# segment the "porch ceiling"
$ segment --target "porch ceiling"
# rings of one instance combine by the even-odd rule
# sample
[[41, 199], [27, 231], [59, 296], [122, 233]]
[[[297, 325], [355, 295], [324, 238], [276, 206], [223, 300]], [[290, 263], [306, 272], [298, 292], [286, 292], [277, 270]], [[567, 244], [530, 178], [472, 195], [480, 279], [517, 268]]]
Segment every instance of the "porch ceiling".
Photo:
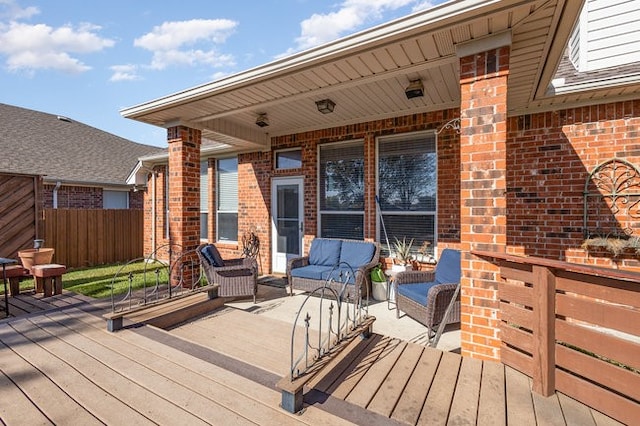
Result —
[[[461, 0], [448, 2], [442, 5], [302, 53], [217, 81], [129, 108], [121, 112], [124, 117], [163, 127], [181, 124], [201, 129], [211, 152], [269, 149], [269, 137], [404, 115], [458, 107], [460, 103], [459, 70], [456, 48], [465, 43], [476, 41], [481, 44], [484, 38], [509, 31], [512, 41], [508, 101], [509, 114], [521, 113], [532, 107], [543, 109], [556, 102], [553, 97], [544, 97], [563, 54], [567, 39], [580, 11], [581, 2], [570, 0], [493, 0]], [[410, 80], [421, 79], [424, 85], [424, 97], [407, 99], [404, 92]], [[320, 114], [314, 102], [328, 97], [337, 104], [332, 114]], [[260, 128], [255, 123], [259, 113], [267, 113], [270, 125]]]

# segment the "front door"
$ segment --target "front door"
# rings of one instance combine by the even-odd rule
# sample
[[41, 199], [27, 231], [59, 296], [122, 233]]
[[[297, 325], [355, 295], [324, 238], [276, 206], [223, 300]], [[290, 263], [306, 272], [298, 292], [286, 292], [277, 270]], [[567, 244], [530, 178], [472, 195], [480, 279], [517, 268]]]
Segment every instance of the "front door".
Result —
[[288, 259], [302, 255], [302, 241], [304, 232], [303, 213], [303, 180], [300, 176], [292, 178], [277, 178], [272, 180], [272, 225], [273, 229], [272, 250], [272, 269], [274, 273], [285, 273]]

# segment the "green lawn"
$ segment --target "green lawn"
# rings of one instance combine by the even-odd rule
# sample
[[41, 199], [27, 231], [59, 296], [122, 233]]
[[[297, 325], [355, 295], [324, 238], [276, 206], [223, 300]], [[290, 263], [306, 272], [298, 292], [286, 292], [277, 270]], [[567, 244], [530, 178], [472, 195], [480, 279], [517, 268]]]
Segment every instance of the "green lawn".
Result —
[[[123, 265], [107, 265], [71, 270], [64, 274], [63, 279], [63, 287], [68, 290], [94, 298], [103, 298], [111, 296], [111, 286], [115, 274], [118, 273], [118, 278], [115, 282], [114, 289], [114, 294], [123, 294], [128, 291], [129, 283], [128, 274], [132, 272], [132, 289], [137, 289], [142, 288], [144, 281], [145, 261], [140, 261]], [[155, 285], [155, 271], [159, 265], [161, 272], [159, 275], [159, 281], [163, 284], [167, 284], [167, 276], [166, 269], [159, 264], [154, 265], [147, 265], [146, 280], [147, 287]], [[34, 288], [34, 283], [32, 278], [26, 280], [22, 280], [20, 285], [21, 289], [30, 289]]]

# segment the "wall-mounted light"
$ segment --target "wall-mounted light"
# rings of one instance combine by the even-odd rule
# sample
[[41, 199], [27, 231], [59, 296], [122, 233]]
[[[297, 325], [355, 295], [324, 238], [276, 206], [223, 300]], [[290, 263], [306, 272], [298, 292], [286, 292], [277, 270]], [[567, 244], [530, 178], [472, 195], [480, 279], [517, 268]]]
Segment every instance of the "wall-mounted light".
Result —
[[266, 113], [260, 113], [257, 118], [256, 121], [256, 125], [258, 125], [260, 127], [264, 127], [269, 126], [269, 121]]
[[418, 80], [411, 80], [410, 83], [405, 90], [405, 92], [407, 99], [411, 99], [416, 97], [420, 97], [424, 96], [424, 90], [422, 82], [420, 79], [416, 79]]
[[316, 101], [316, 104], [318, 111], [324, 114], [332, 113], [334, 111], [335, 103], [330, 99], [324, 99], [322, 100]]

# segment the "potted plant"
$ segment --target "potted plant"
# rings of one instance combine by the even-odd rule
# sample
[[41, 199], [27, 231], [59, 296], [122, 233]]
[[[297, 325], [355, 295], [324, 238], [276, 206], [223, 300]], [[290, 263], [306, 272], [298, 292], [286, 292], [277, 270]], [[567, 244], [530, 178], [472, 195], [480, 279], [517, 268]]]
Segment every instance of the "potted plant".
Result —
[[411, 252], [414, 240], [414, 239], [407, 241], [405, 236], [401, 241], [395, 236], [394, 249], [394, 262], [392, 266], [392, 270], [398, 272], [412, 269], [411, 261], [413, 260], [413, 256]]
[[418, 249], [418, 253], [415, 257], [416, 261], [420, 263], [429, 264], [434, 264], [437, 262], [432, 254], [431, 245], [430, 241], [424, 241], [420, 248]]

